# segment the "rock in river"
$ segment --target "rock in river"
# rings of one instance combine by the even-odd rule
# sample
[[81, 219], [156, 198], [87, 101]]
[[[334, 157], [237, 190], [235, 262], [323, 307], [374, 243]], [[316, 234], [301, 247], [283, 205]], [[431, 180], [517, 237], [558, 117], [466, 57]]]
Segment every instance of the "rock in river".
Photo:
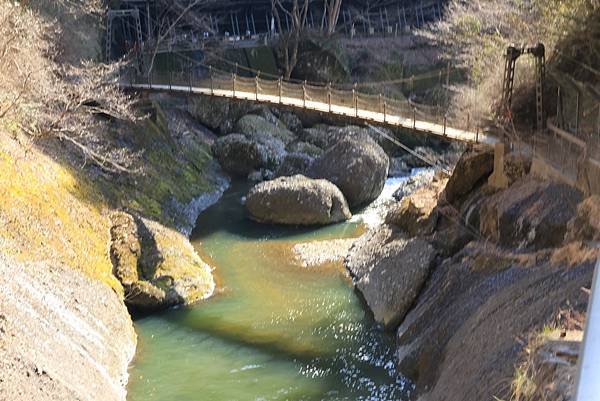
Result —
[[263, 135], [257, 134], [251, 136], [247, 136], [240, 134], [231, 134], [220, 138], [214, 144], [213, 151], [224, 170], [231, 174], [245, 177], [252, 172], [263, 168], [274, 169], [279, 163], [285, 152], [283, 143], [277, 139], [264, 134]]
[[373, 311], [375, 319], [387, 328], [392, 329], [400, 323], [417, 297], [428, 275], [435, 256], [435, 249], [426, 241], [419, 238], [404, 238], [399, 232], [389, 225], [384, 225], [365, 234], [353, 245], [345, 262], [345, 266], [353, 276], [356, 287], [363, 295], [369, 307]]
[[369, 138], [361, 137], [360, 139], [352, 138], [344, 138], [330, 148], [312, 164], [308, 174], [313, 178], [323, 178], [335, 184], [345, 196], [350, 206], [357, 206], [369, 203], [374, 200], [381, 194], [388, 174], [389, 164], [389, 158], [380, 146]]
[[340, 190], [333, 184], [325, 180], [314, 180], [301, 175], [297, 175], [290, 177], [282, 177], [271, 181], [259, 183], [250, 190], [246, 199], [246, 206], [251, 216], [255, 220], [266, 223], [302, 225], [328, 224], [349, 219], [351, 215], [346, 201]]
[[239, 119], [236, 125], [236, 131], [246, 135], [267, 134], [282, 141], [286, 145], [292, 142], [296, 139], [295, 135], [281, 124], [281, 127], [269, 121], [262, 116], [249, 114]]

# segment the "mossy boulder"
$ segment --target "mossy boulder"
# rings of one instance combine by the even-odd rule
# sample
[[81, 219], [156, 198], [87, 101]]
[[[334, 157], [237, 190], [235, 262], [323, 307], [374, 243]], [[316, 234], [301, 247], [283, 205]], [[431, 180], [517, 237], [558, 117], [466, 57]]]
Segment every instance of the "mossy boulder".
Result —
[[210, 267], [200, 259], [184, 236], [157, 223], [122, 212], [113, 212], [110, 217], [112, 223], [111, 232], [111, 257], [113, 264], [113, 272], [125, 289], [125, 302], [129, 308], [138, 311], [151, 311], [179, 304], [191, 304], [212, 294], [215, 286]]

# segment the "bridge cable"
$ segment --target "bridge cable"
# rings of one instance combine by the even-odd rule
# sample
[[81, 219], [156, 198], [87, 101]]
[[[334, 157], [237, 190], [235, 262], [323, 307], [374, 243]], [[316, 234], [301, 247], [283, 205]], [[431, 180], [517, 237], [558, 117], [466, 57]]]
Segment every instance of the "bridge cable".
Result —
[[[435, 170], [440, 170], [449, 177], [452, 173], [448, 167], [443, 166], [411, 149], [396, 139], [391, 137], [381, 130], [374, 126], [367, 123], [366, 125], [375, 132], [403, 149], [412, 155], [418, 158], [428, 164]], [[488, 245], [490, 241], [481, 234], [477, 229], [461, 219], [461, 217], [457, 218], [449, 214], [438, 208], [438, 212], [455, 224], [465, 229], [476, 238]], [[448, 203], [448, 206], [460, 217], [460, 210]]]
[[388, 140], [396, 145], [400, 147], [407, 152], [421, 160], [432, 167], [438, 169], [442, 170], [445, 174], [450, 175], [451, 171], [447, 167], [439, 165], [437, 162], [426, 157], [411, 149], [396, 139], [390, 136], [381, 130], [371, 124], [367, 123], [366, 125], [375, 132], [384, 138]]
[[[371, 86], [395, 84], [415, 82], [438, 77], [440, 73], [448, 72], [448, 68], [441, 68], [435, 70], [426, 72], [408, 77], [381, 81], [372, 81], [360, 82], [355, 84], [349, 83], [338, 84], [338, 87], [351, 87], [355, 85], [358, 87], [366, 87]], [[229, 65], [251, 73], [257, 75], [279, 79], [280, 76], [257, 70], [234, 62], [223, 57], [219, 56], [214, 53], [210, 53], [210, 56]], [[179, 52], [175, 51], [173, 53], [182, 58], [205, 67], [209, 67], [211, 66], [193, 59]], [[307, 84], [324, 87], [328, 85], [328, 82], [306, 81]], [[304, 80], [291, 78], [286, 80], [288, 82], [304, 83]], [[455, 67], [450, 71], [459, 71], [460, 69]], [[219, 70], [226, 73], [228, 71]]]

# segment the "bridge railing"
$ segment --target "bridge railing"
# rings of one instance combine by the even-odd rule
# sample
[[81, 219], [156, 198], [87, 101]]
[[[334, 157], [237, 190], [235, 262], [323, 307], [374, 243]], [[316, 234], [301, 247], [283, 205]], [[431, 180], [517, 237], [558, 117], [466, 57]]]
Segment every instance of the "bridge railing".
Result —
[[600, 97], [593, 88], [588, 91], [585, 86], [577, 83], [571, 79], [557, 80], [552, 77], [548, 83], [554, 87], [547, 90], [555, 90], [556, 95], [546, 98], [546, 112], [552, 116], [547, 120], [545, 129], [531, 132], [506, 132], [508, 138], [516, 148], [522, 147], [525, 152], [532, 152], [534, 159], [534, 168], [539, 169], [538, 173], [554, 176], [563, 179], [586, 193], [600, 194]]
[[[447, 127], [475, 133], [472, 138], [459, 137], [455, 138], [478, 142], [479, 138], [479, 129], [481, 122], [474, 118], [467, 118], [466, 125], [464, 119], [451, 119], [441, 107], [421, 105], [407, 99], [391, 98], [382, 94], [373, 94], [358, 90], [356, 85], [352, 86], [289, 81], [260, 75], [249, 77], [198, 64], [176, 69], [160, 70], [155, 68], [148, 74], [141, 74], [133, 68], [127, 68], [121, 72], [120, 83], [124, 86], [146, 87], [150, 89], [175, 90], [182, 92], [192, 92], [275, 103], [352, 116], [375, 122], [388, 122], [407, 127], [407, 120], [413, 120], [411, 126], [416, 129], [417, 121], [421, 122], [419, 130], [445, 136]], [[422, 125], [429, 122], [429, 126]]]

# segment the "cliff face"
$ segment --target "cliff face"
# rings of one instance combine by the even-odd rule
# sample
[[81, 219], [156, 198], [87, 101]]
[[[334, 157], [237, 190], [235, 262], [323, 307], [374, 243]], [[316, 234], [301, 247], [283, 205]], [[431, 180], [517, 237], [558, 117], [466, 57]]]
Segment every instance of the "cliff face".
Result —
[[129, 315], [120, 298], [107, 286], [57, 262], [22, 262], [17, 259], [0, 255], [0, 275], [3, 279], [0, 307], [0, 400], [102, 400], [113, 401], [125, 399], [124, 385], [127, 381], [127, 367], [135, 351], [136, 338]]
[[[487, 185], [487, 178], [491, 173], [486, 150], [465, 153], [449, 180], [436, 181], [400, 201], [388, 216], [386, 230], [395, 234], [381, 241], [377, 235], [362, 238], [364, 252], [356, 244], [345, 263], [352, 273], [358, 264], [374, 283], [385, 274], [401, 282], [403, 290], [399, 291], [394, 279], [379, 280], [378, 293], [365, 290], [358, 280], [357, 286], [378, 319], [378, 310], [392, 308], [401, 319], [392, 329], [396, 331], [399, 370], [415, 381], [421, 400], [457, 400], [512, 399], [517, 369], [525, 357], [528, 339], [546, 327], [561, 328], [561, 318], [568, 314], [585, 314], [588, 296], [581, 288], [589, 288], [598, 251], [592, 244], [598, 233], [597, 207], [592, 205], [597, 197], [585, 199], [579, 191], [562, 183], [545, 181], [528, 174], [528, 160], [511, 156], [506, 160], [511, 186], [499, 191]], [[406, 239], [428, 243], [438, 256], [429, 266], [426, 280], [409, 274], [416, 261], [410, 252], [401, 250], [374, 261], [364, 257], [372, 249], [384, 248]], [[445, 183], [444, 191], [439, 190], [439, 183]]]
[[152, 309], [199, 300], [211, 295], [214, 285], [210, 267], [198, 257], [186, 238], [199, 212], [219, 198], [227, 183], [208, 152], [192, 154], [193, 149], [208, 149], [211, 139], [171, 126], [159, 126], [149, 121], [133, 128], [140, 132], [129, 139], [144, 138], [130, 146], [138, 151], [157, 155], [148, 162], [148, 173], [135, 176], [94, 174], [95, 169], [82, 168], [65, 161], [66, 150], [58, 156], [47, 147], [39, 147], [23, 134], [12, 138], [0, 134], [0, 271], [2, 281], [0, 295], [0, 364], [0, 399], [22, 400], [37, 399], [57, 399], [124, 400], [127, 368], [135, 349], [135, 335], [124, 301], [129, 300], [133, 283], [125, 276], [117, 274], [122, 267], [111, 252], [118, 239], [110, 234], [115, 224], [111, 217], [116, 210], [127, 210], [146, 229], [139, 252], [145, 263], [139, 265], [135, 260], [125, 268], [144, 275], [139, 282], [166, 295], [140, 304], [142, 309]]

